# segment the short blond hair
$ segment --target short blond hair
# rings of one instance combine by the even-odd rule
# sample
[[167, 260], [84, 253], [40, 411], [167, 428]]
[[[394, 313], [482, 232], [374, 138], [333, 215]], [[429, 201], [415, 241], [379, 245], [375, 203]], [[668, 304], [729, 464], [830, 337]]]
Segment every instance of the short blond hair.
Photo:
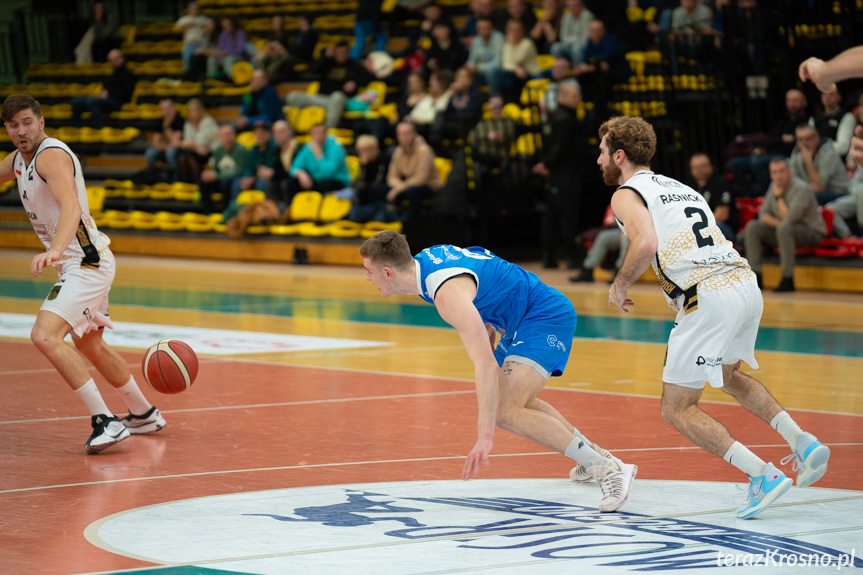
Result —
[[361, 148], [369, 148], [373, 147], [375, 150], [379, 150], [379, 144], [378, 140], [374, 135], [364, 134], [357, 137], [355, 144], [355, 148], [358, 150]]
[[411, 266], [413, 259], [410, 248], [405, 236], [390, 230], [384, 230], [365, 240], [360, 249], [360, 256], [368, 259], [376, 266], [383, 266], [404, 271]]

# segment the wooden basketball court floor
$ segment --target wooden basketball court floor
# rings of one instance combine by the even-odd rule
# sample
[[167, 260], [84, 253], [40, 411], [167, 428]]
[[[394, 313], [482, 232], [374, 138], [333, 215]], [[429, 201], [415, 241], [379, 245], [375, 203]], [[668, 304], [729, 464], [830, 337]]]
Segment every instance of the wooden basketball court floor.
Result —
[[[569, 483], [570, 459], [498, 430], [490, 468], [473, 481], [459, 481], [464, 458], [476, 441], [472, 367], [456, 334], [418, 297], [381, 298], [360, 267], [310, 267], [120, 256], [110, 302], [116, 335], [133, 334], [117, 344], [150, 399], [162, 410], [169, 424], [158, 434], [132, 438], [93, 457], [82, 452], [90, 429], [86, 410], [26, 337], [34, 316], [56, 277], [51, 269], [35, 281], [29, 274], [30, 251], [0, 251], [0, 573], [12, 574], [145, 573], [504, 573], [673, 571], [687, 573], [718, 566], [726, 554], [757, 554], [772, 547], [822, 555], [821, 567], [786, 569], [768, 564], [767, 573], [833, 571], [844, 561], [862, 568], [863, 500], [863, 296], [824, 293], [766, 294], [758, 347], [759, 370], [753, 370], [800, 424], [832, 448], [829, 472], [815, 487], [791, 490], [772, 508], [750, 522], [734, 519], [744, 476], [724, 461], [697, 448], [662, 420], [658, 410], [664, 345], [673, 317], [656, 284], [637, 284], [630, 293], [637, 305], [626, 318], [607, 306], [607, 284], [569, 285], [566, 272], [531, 269], [571, 298], [580, 316], [569, 367], [540, 394], [594, 441], [639, 467], [638, 480], [622, 514], [598, 514], [599, 487]], [[143, 348], [163, 336], [191, 339], [201, 354], [198, 381], [184, 394], [165, 397], [145, 387], [140, 370]], [[794, 478], [791, 466], [778, 463], [790, 451], [779, 435], [720, 391], [707, 389], [704, 407], [728, 426], [736, 438]], [[93, 371], [111, 409], [125, 415], [123, 402]]]

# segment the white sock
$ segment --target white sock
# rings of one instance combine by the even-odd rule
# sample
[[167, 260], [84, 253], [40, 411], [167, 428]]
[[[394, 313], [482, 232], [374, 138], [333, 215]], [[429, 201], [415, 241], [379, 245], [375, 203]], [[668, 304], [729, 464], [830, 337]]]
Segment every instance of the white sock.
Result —
[[793, 451], [796, 449], [799, 437], [802, 432], [801, 428], [794, 421], [786, 411], [781, 411], [771, 420], [770, 425], [779, 432], [782, 437], [788, 442]]
[[588, 441], [582, 437], [576, 436], [565, 450], [565, 455], [575, 460], [587, 468], [592, 462], [606, 461], [608, 460], [593, 449]]
[[748, 475], [753, 477], [757, 477], [761, 475], [766, 463], [740, 443], [735, 441], [722, 458]]
[[104, 414], [110, 417], [114, 416], [108, 408], [103, 399], [93, 379], [92, 378], [78, 389], [74, 390], [92, 415]]
[[152, 405], [143, 394], [137, 384], [133, 375], [126, 384], [121, 387], [115, 389], [122, 398], [129, 408], [130, 412], [135, 415], [142, 415], [149, 411]]

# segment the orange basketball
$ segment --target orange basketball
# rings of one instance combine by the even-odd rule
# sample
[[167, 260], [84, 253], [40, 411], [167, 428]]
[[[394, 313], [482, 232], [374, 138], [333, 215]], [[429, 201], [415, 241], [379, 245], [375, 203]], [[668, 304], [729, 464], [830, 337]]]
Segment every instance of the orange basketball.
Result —
[[198, 372], [198, 360], [196, 354], [189, 345], [181, 341], [172, 339], [163, 339], [152, 345], [145, 354], [142, 364], [143, 373], [146, 381], [155, 391], [166, 394], [176, 394], [186, 390], [193, 384]]

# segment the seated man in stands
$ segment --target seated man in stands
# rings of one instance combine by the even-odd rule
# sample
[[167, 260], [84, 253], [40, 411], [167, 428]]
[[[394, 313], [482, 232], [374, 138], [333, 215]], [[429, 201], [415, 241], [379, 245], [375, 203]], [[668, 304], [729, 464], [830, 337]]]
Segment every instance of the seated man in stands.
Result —
[[162, 131], [153, 133], [150, 144], [145, 151], [146, 165], [148, 177], [155, 173], [158, 161], [168, 163], [171, 173], [169, 180], [173, 182], [179, 180], [179, 163], [178, 156], [183, 135], [184, 119], [177, 111], [171, 98], [164, 98], [158, 103], [162, 113]]
[[235, 182], [232, 201], [243, 191], [254, 189], [264, 191], [267, 187], [269, 179], [272, 175], [272, 170], [277, 160], [278, 147], [272, 137], [272, 126], [264, 120], [258, 120], [254, 126], [255, 145], [249, 151], [242, 176]]
[[[494, 4], [493, 0], [473, 0], [471, 3], [471, 14], [466, 21], [463, 27], [457, 31], [461, 43], [467, 47], [471, 47], [475, 37], [480, 34], [480, 21], [485, 20], [493, 27], [494, 9]], [[500, 36], [502, 42], [502, 33]]]
[[310, 140], [300, 151], [294, 160], [289, 173], [292, 178], [290, 188], [290, 200], [297, 191], [314, 190], [322, 193], [339, 191], [351, 185], [351, 180], [346, 161], [346, 153], [344, 147], [332, 136], [327, 134], [327, 127], [321, 123], [311, 127]]
[[822, 139], [813, 125], [803, 124], [796, 128], [795, 135], [797, 144], [791, 154], [790, 161], [793, 176], [804, 181], [814, 193], [819, 205], [824, 205], [848, 193], [848, 180], [845, 169], [845, 164], [833, 145], [833, 141]]
[[429, 48], [424, 51], [426, 57], [425, 66], [429, 71], [444, 70], [454, 71], [464, 64], [468, 56], [466, 49], [455, 37], [454, 29], [448, 21], [439, 21], [432, 27], [432, 39]]
[[442, 184], [435, 162], [435, 155], [433, 150], [417, 132], [416, 128], [411, 122], [402, 122], [397, 127], [397, 137], [398, 145], [393, 154], [387, 176], [388, 191], [385, 199], [392, 204], [400, 205], [403, 200], [408, 202], [407, 220], [418, 220], [422, 213], [423, 201], [432, 197]]
[[276, 202], [280, 212], [284, 213], [290, 202], [288, 190], [290, 177], [289, 173], [295, 157], [301, 145], [294, 139], [292, 127], [284, 120], [279, 120], [273, 124], [273, 139], [278, 148], [275, 162], [272, 168], [259, 168], [259, 177], [268, 182], [266, 190], [268, 198]]
[[729, 241], [734, 242], [738, 225], [735, 200], [730, 183], [724, 178], [714, 173], [712, 161], [706, 153], [696, 152], [690, 158], [690, 178], [686, 183], [704, 197], [713, 213], [718, 227]]
[[362, 135], [357, 138], [355, 145], [360, 165], [360, 172], [353, 184], [355, 192], [354, 201], [348, 219], [358, 222], [377, 221], [382, 221], [386, 219], [386, 203], [385, 198], [387, 191], [386, 179], [390, 160], [390, 154], [381, 151], [377, 138], [370, 135]]
[[780, 292], [795, 291], [794, 282], [795, 250], [799, 247], [817, 246], [826, 235], [826, 225], [818, 209], [818, 205], [814, 195], [805, 182], [792, 176], [791, 168], [787, 159], [779, 157], [770, 161], [769, 168], [772, 182], [766, 194], [757, 219], [750, 220], [745, 229], [745, 247], [746, 257], [761, 286], [762, 248], [764, 244], [773, 247], [778, 245], [782, 275], [781, 283], [773, 291]]
[[509, 160], [512, 147], [516, 143], [517, 128], [513, 119], [502, 114], [504, 103], [501, 95], [492, 95], [488, 101], [488, 106], [491, 113], [491, 118], [480, 121], [467, 137], [468, 144], [472, 147], [475, 161], [487, 168], [499, 168]]
[[119, 110], [123, 104], [130, 102], [132, 98], [136, 81], [135, 77], [126, 66], [125, 58], [120, 50], [114, 49], [108, 53], [107, 59], [114, 69], [111, 75], [103, 81], [103, 89], [94, 97], [76, 97], [71, 100], [73, 122], [76, 127], [81, 127], [81, 116], [86, 111], [91, 112], [93, 124], [97, 129], [101, 129], [104, 125], [103, 115]]
[[487, 18], [480, 18], [476, 23], [476, 34], [470, 43], [468, 59], [466, 65], [470, 70], [476, 74], [477, 82], [483, 85], [487, 85], [492, 77], [501, 66], [504, 37], [503, 33], [494, 29], [491, 19]]
[[834, 148], [843, 159], [847, 156], [850, 148], [850, 141], [857, 123], [855, 116], [842, 107], [842, 94], [837, 86], [831, 91], [821, 93], [821, 100], [823, 107], [823, 111], [813, 116], [810, 120], [810, 124], [814, 126], [822, 138], [832, 140]]
[[680, 0], [680, 5], [673, 10], [670, 31], [668, 37], [669, 43], [671, 71], [672, 75], [678, 75], [678, 58], [682, 58], [688, 61], [694, 60], [699, 71], [704, 71], [704, 65], [711, 65], [715, 57], [713, 53], [714, 39], [718, 33], [713, 27], [713, 13], [710, 8], [697, 0]]
[[320, 79], [320, 88], [318, 94], [311, 95], [304, 92], [296, 91], [289, 93], [286, 98], [287, 105], [302, 108], [310, 106], [322, 106], [326, 111], [326, 128], [337, 128], [348, 99], [358, 93], [359, 88], [366, 85], [376, 78], [364, 67], [363, 63], [350, 59], [348, 46], [346, 42], [341, 42], [327, 49], [326, 55], [315, 63], [310, 71], [313, 76]]
[[825, 206], [834, 212], [834, 235], [839, 238], [846, 238], [854, 234], [852, 227], [856, 224], [857, 235], [863, 235], [863, 167], [857, 167], [849, 183], [849, 193], [840, 197]]
[[[795, 130], [797, 126], [805, 122], [809, 116], [807, 109], [808, 105], [806, 97], [799, 89], [791, 89], [786, 92], [785, 99], [785, 115], [772, 128], [765, 138], [763, 146], [756, 148], [750, 155], [734, 157], [729, 160], [728, 167], [738, 192], [738, 197], [756, 197], [764, 195], [770, 182], [768, 165], [774, 157], [789, 157], [795, 145]], [[752, 180], [751, 184], [748, 178], [751, 174]]]
[[243, 130], [250, 126], [254, 126], [259, 120], [271, 124], [284, 118], [281, 102], [275, 89], [271, 86], [266, 72], [262, 69], [256, 69], [253, 73], [250, 85], [251, 90], [243, 96], [240, 114], [236, 121], [237, 129]]
[[465, 138], [481, 118], [483, 101], [482, 96], [474, 85], [472, 72], [465, 66], [456, 71], [454, 83], [450, 86], [452, 94], [445, 110], [441, 113], [442, 117], [437, 119], [435, 124], [439, 129], [433, 131], [433, 142], [438, 142], [443, 139], [450, 139]]
[[297, 64], [309, 62], [313, 58], [314, 50], [318, 40], [318, 33], [312, 28], [308, 15], [300, 14], [297, 18], [298, 31], [293, 35], [293, 43], [278, 42], [272, 39], [268, 41], [265, 51], [259, 60], [260, 66], [265, 69], [269, 78], [272, 83], [279, 83], [290, 79], [294, 69]]
[[622, 46], [615, 37], [607, 33], [604, 21], [595, 18], [588, 25], [588, 41], [584, 49], [582, 61], [574, 66], [573, 72], [583, 87], [586, 100], [602, 105], [609, 100], [612, 86], [619, 83], [626, 81], [631, 71]]
[[[231, 195], [234, 183], [244, 173], [248, 150], [236, 141], [236, 131], [233, 125], [225, 124], [218, 129], [218, 143], [214, 148], [209, 164], [213, 167], [204, 170], [198, 183], [200, 190], [202, 204], [204, 211], [208, 213], [219, 212], [224, 210]], [[218, 202], [212, 198], [216, 194], [221, 194], [221, 198]]]

